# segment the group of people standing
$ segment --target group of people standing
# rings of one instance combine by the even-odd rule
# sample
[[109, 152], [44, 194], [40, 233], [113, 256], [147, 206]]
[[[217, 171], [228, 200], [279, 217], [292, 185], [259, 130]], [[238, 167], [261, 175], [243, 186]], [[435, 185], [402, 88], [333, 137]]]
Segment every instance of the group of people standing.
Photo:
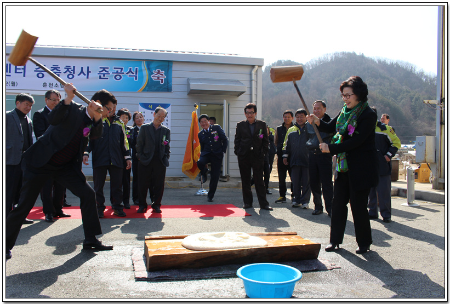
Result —
[[[115, 114], [117, 101], [113, 94], [105, 90], [96, 92], [87, 107], [73, 102], [75, 87], [68, 83], [64, 87], [67, 96], [63, 101], [58, 91], [48, 91], [45, 97], [46, 107], [34, 114], [34, 128], [37, 141], [33, 144], [31, 120], [27, 116], [35, 100], [28, 94], [16, 95], [16, 109], [7, 113], [6, 159], [7, 163], [6, 242], [6, 257], [11, 259], [11, 252], [23, 223], [41, 192], [46, 220], [51, 223], [55, 217], [68, 217], [62, 210], [65, 187], [79, 197], [85, 237], [83, 249], [112, 250], [112, 246], [103, 245], [95, 236], [102, 233], [99, 218], [104, 217], [105, 201], [103, 190], [108, 171], [111, 179], [111, 204], [114, 214], [122, 217], [127, 216], [123, 209], [130, 209], [130, 198], [139, 206], [138, 213], [146, 213], [148, 206], [146, 199], [149, 191], [152, 211], [160, 214], [166, 169], [169, 165], [170, 149], [170, 130], [162, 124], [168, 112], [160, 106], [154, 110], [152, 123], [145, 125], [142, 113], [136, 112], [131, 115], [128, 109], [122, 108]], [[253, 208], [253, 198], [251, 187], [254, 182], [260, 209], [273, 211], [267, 199], [270, 169], [276, 149], [280, 196], [274, 203], [286, 203], [286, 182], [287, 172], [291, 176], [292, 207], [308, 208], [311, 192], [314, 200], [313, 216], [323, 213], [322, 193], [325, 201], [325, 209], [331, 218], [330, 244], [324, 250], [336, 251], [343, 240], [349, 204], [352, 210], [359, 253], [367, 253], [372, 242], [370, 220], [378, 217], [378, 202], [384, 222], [390, 222], [390, 161], [401, 144], [391, 127], [377, 121], [377, 113], [367, 104], [368, 88], [359, 76], [353, 76], [341, 83], [340, 90], [345, 105], [333, 120], [326, 112], [326, 102], [318, 100], [313, 103], [313, 114], [308, 115], [305, 109], [299, 109], [295, 112], [288, 110], [283, 113], [283, 124], [277, 127], [272, 148], [270, 150], [271, 134], [266, 123], [257, 119], [257, 106], [249, 102], [244, 109], [246, 120], [237, 123], [233, 150], [237, 157], [242, 184], [243, 208]], [[211, 163], [211, 178], [207, 201], [213, 202], [221, 170], [222, 161], [228, 146], [228, 139], [220, 125], [210, 123], [210, 118], [206, 114], [199, 116], [201, 155], [197, 163], [203, 182], [207, 180], [207, 163]], [[94, 189], [89, 186], [81, 169], [81, 163], [88, 165], [89, 153], [92, 153]], [[332, 155], [336, 155], [336, 170], [333, 191], [332, 173]], [[319, 143], [313, 124], [317, 127], [323, 142]], [[132, 197], [130, 183], [131, 169], [133, 173]], [[129, 120], [133, 120], [133, 127], [127, 126]]]
[[[377, 120], [376, 108], [368, 106], [368, 87], [359, 76], [353, 76], [341, 83], [340, 90], [344, 105], [338, 115], [332, 119], [326, 112], [326, 102], [318, 100], [313, 103], [313, 114], [307, 115], [306, 109], [299, 109], [295, 112], [288, 110], [283, 113], [283, 124], [277, 127], [275, 137], [278, 159], [277, 163], [278, 171], [280, 196], [274, 203], [286, 203], [286, 178], [288, 172], [291, 178], [292, 207], [308, 208], [311, 191], [313, 195], [314, 207], [313, 215], [323, 214], [322, 194], [324, 198], [326, 211], [331, 218], [330, 244], [324, 249], [328, 251], [336, 251], [342, 243], [348, 214], [347, 206], [349, 202], [353, 216], [358, 247], [355, 253], [362, 254], [370, 250], [372, 242], [370, 219], [378, 219], [378, 205], [384, 222], [389, 223], [391, 219], [390, 177], [392, 166], [390, 161], [400, 146], [400, 141], [391, 127]], [[266, 198], [267, 188], [264, 187], [262, 168], [269, 144], [265, 122], [255, 119], [257, 105], [249, 104], [244, 109], [247, 120], [237, 123], [235, 141], [235, 153], [238, 157], [239, 168], [241, 176], [244, 208], [252, 208], [252, 199], [250, 178], [252, 169], [257, 196], [261, 209], [272, 210]], [[336, 155], [336, 169], [333, 187], [333, 155]], [[318, 139], [313, 124], [317, 127], [322, 143]]]

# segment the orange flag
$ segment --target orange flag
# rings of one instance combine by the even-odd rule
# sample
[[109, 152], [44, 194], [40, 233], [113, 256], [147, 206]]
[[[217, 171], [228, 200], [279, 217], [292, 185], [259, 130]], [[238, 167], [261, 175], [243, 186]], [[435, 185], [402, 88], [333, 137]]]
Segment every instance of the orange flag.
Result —
[[186, 147], [185, 153], [182, 165], [182, 172], [192, 179], [195, 179], [200, 171], [197, 166], [197, 161], [200, 159], [201, 149], [198, 136], [199, 131], [197, 115], [196, 111], [192, 111], [192, 119], [191, 126], [187, 142]]

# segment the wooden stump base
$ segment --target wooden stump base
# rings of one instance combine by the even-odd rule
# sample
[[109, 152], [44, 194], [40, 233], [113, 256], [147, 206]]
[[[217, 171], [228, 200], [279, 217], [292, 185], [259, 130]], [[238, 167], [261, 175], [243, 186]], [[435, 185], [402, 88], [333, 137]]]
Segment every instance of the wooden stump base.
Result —
[[182, 240], [188, 235], [170, 236], [149, 236], [145, 238], [145, 245], [144, 249], [147, 265], [147, 270], [150, 271], [179, 268], [199, 268], [229, 264], [248, 263], [280, 262], [289, 261], [317, 259], [321, 245], [302, 238], [295, 232], [272, 232], [270, 233], [247, 233], [250, 235], [260, 237], [268, 242], [267, 246], [261, 247], [219, 250], [197, 251], [187, 249], [181, 245]]

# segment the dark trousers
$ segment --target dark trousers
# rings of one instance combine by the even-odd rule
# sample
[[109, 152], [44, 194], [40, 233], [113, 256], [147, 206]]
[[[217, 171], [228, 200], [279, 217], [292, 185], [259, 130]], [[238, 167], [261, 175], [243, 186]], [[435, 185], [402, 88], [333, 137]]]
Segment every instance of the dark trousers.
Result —
[[23, 181], [18, 207], [11, 211], [6, 220], [6, 249], [9, 250], [13, 248], [24, 220], [33, 207], [40, 192], [45, 183], [50, 179], [56, 180], [68, 189], [75, 195], [80, 198], [80, 206], [82, 217], [83, 227], [85, 238], [93, 237], [102, 233], [101, 227], [97, 212], [95, 201], [95, 192], [86, 181], [84, 176], [81, 171], [77, 171], [72, 163], [59, 167], [55, 167], [47, 164], [40, 168], [34, 168], [28, 165], [24, 172]]
[[265, 156], [264, 165], [264, 181], [266, 189], [266, 191], [269, 187], [270, 175], [272, 171], [273, 163], [274, 158], [275, 154], [268, 154]]
[[348, 171], [344, 173], [339, 172], [336, 181], [335, 179], [334, 196], [332, 207], [330, 243], [338, 244], [342, 244], [344, 235], [348, 212], [347, 204], [350, 202], [350, 206], [352, 211], [355, 229], [356, 241], [359, 246], [367, 246], [373, 243], [372, 242], [371, 229], [369, 215], [367, 209], [368, 196], [370, 189], [353, 189], [349, 181]]
[[124, 165], [122, 182], [123, 190], [123, 204], [129, 204], [130, 202], [130, 186], [131, 172], [131, 168], [127, 170], [125, 169], [126, 167], [126, 162]]
[[255, 157], [252, 152], [244, 156], [238, 155], [238, 162], [241, 178], [242, 189], [244, 204], [245, 205], [251, 206], [253, 202], [253, 197], [251, 189], [251, 185], [252, 169], [253, 173], [254, 182], [259, 203], [260, 207], [265, 207], [269, 206], [266, 197], [266, 191], [263, 178], [264, 157]]
[[301, 166], [291, 166], [291, 173], [292, 173], [291, 177], [295, 192], [294, 191], [295, 201], [298, 204], [309, 204], [311, 193], [309, 178], [309, 168]]
[[391, 219], [391, 175], [385, 175], [383, 176], [379, 176], [379, 182], [377, 186], [370, 189], [368, 206], [369, 208], [369, 215], [374, 216], [378, 216], [378, 202], [379, 204], [379, 208], [381, 216], [385, 219]]
[[23, 172], [21, 166], [21, 162], [17, 165], [6, 165], [6, 189], [5, 219], [13, 208], [13, 206], [19, 202], [19, 197], [22, 184], [22, 178]]
[[197, 163], [197, 165], [200, 170], [202, 174], [207, 172], [208, 169], [206, 164], [211, 163], [211, 177], [209, 185], [208, 197], [212, 199], [216, 191], [221, 171], [222, 160], [223, 158], [223, 153], [219, 154], [209, 153], [201, 156]]
[[43, 206], [43, 210], [44, 214], [50, 214], [61, 213], [64, 201], [65, 188], [57, 182], [51, 179], [49, 179], [44, 185], [41, 190], [40, 194]]
[[313, 199], [315, 207], [315, 210], [321, 210], [323, 211], [322, 194], [325, 202], [325, 208], [328, 213], [331, 213], [333, 196], [332, 167], [332, 155], [328, 153], [324, 154], [320, 153], [319, 151], [317, 155], [314, 151], [310, 151], [309, 156], [309, 174], [311, 191], [313, 195]]
[[[279, 192], [281, 197], [285, 197], [287, 189], [286, 182], [287, 173], [289, 173], [289, 176], [293, 176], [291, 174], [291, 170], [289, 165], [284, 165], [282, 156], [278, 154], [277, 163], [278, 176], [279, 184]], [[293, 193], [293, 186], [291, 182], [291, 193]]]
[[105, 206], [104, 187], [107, 173], [109, 170], [110, 180], [110, 186], [111, 204], [113, 209], [118, 210], [123, 210], [122, 199], [123, 199], [122, 184], [123, 173], [123, 169], [113, 165], [103, 166], [93, 168], [93, 172], [94, 188], [96, 196], [97, 206], [98, 210], [104, 210]]
[[148, 205], [146, 201], [147, 191], [150, 191], [150, 196], [152, 203], [152, 208], [156, 209], [160, 208], [163, 195], [164, 191], [166, 168], [162, 163], [160, 159], [153, 157], [148, 166], [144, 166], [140, 161], [138, 166], [139, 174], [139, 207], [147, 207]]
[[132, 162], [132, 171], [133, 175], [132, 190], [132, 198], [133, 202], [134, 202], [138, 201], [139, 197], [139, 191], [138, 189], [139, 179], [138, 164], [139, 162], [136, 157], [133, 157]]

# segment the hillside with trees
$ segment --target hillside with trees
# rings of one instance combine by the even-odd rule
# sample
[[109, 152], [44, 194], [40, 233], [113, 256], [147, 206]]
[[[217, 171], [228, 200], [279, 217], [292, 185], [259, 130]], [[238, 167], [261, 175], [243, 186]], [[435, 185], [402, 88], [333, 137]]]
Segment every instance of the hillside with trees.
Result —
[[403, 145], [415, 141], [416, 136], [428, 135], [435, 136], [435, 111], [431, 106], [424, 104], [423, 100], [436, 100], [436, 78], [419, 71], [411, 64], [400, 62], [392, 62], [374, 59], [353, 53], [335, 53], [309, 62], [305, 64], [287, 60], [277, 62], [265, 68], [263, 74], [263, 101], [262, 118], [272, 127], [282, 124], [282, 112], [287, 109], [295, 110], [303, 107], [299, 97], [292, 82], [280, 83], [272, 83], [270, 79], [270, 67], [275, 66], [287, 66], [303, 64], [304, 75], [297, 83], [309, 110], [312, 111], [312, 103], [316, 100], [324, 100], [327, 104], [327, 113], [332, 117], [336, 116], [343, 105], [339, 89], [341, 82], [353, 75], [359, 76], [367, 83], [369, 91], [368, 101], [370, 106], [376, 106], [379, 119], [383, 113], [388, 113], [390, 117], [390, 125], [394, 127]]

